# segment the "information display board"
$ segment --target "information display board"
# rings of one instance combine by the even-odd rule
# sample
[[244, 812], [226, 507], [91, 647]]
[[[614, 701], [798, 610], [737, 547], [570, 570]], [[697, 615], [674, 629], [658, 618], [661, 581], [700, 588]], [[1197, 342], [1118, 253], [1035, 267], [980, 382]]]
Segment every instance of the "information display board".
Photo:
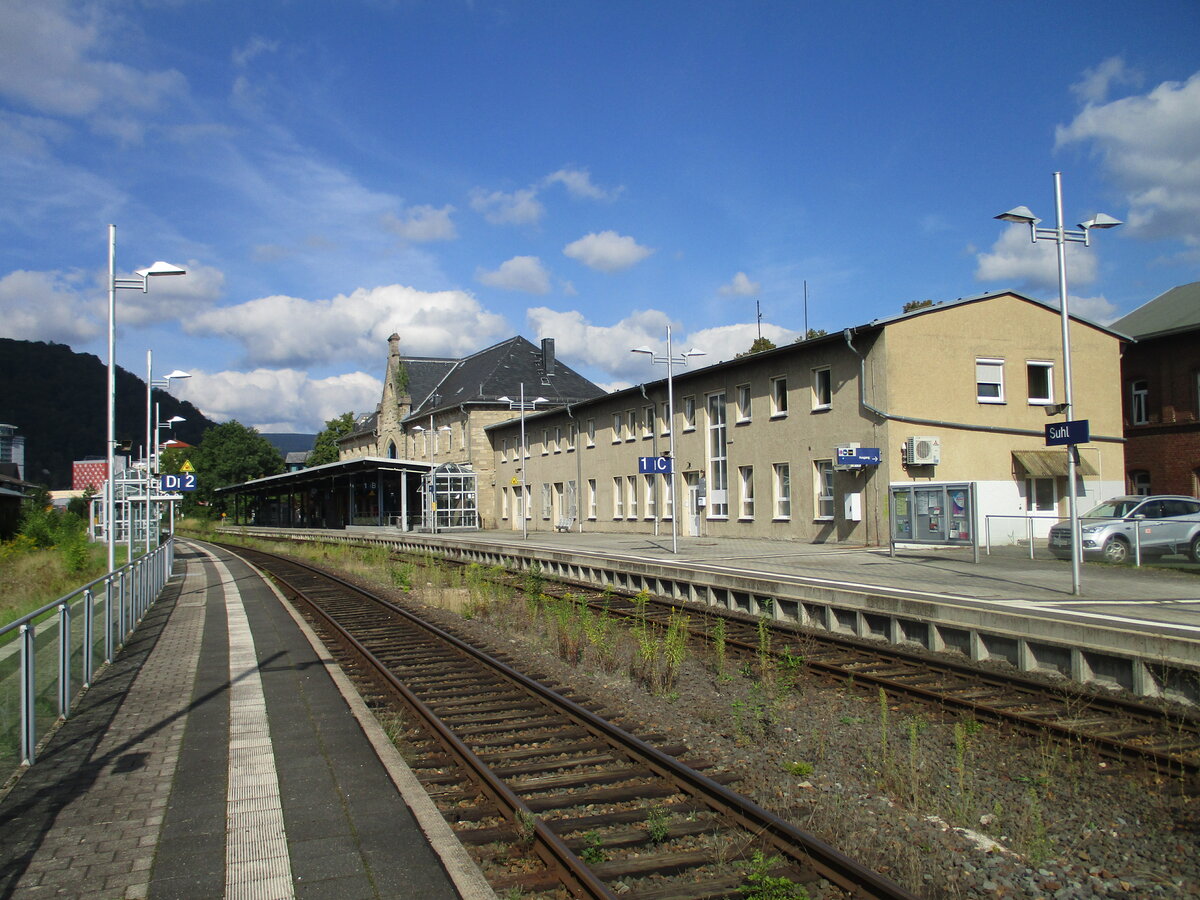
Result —
[[922, 484], [891, 486], [891, 543], [913, 543], [971, 545], [975, 543], [974, 527], [975, 513], [974, 485], [970, 483]]

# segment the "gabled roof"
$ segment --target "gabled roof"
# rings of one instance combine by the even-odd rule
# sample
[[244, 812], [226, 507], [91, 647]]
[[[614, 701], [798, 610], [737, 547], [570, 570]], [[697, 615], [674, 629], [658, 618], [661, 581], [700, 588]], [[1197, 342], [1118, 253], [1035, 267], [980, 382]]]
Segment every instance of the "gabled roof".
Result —
[[1200, 281], [1172, 288], [1113, 323], [1113, 328], [1140, 340], [1148, 338], [1200, 329]]
[[[410, 390], [414, 403], [409, 419], [466, 403], [496, 403], [500, 396], [517, 397], [523, 384], [527, 398], [543, 396], [555, 407], [604, 395], [602, 389], [567, 366], [553, 359], [552, 348], [548, 358], [544, 360], [543, 350], [521, 336], [516, 336], [454, 362], [431, 389], [422, 395], [415, 388], [414, 372], [407, 357], [403, 361], [410, 374]], [[549, 371], [544, 371], [548, 361]]]

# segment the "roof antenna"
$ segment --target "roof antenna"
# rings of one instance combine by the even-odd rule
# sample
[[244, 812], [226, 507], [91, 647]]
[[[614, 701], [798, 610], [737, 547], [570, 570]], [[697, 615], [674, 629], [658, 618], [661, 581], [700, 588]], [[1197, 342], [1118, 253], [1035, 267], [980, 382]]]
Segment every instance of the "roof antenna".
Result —
[[762, 338], [761, 326], [762, 316], [759, 299], [756, 299], [757, 334], [757, 336], [760, 342]]

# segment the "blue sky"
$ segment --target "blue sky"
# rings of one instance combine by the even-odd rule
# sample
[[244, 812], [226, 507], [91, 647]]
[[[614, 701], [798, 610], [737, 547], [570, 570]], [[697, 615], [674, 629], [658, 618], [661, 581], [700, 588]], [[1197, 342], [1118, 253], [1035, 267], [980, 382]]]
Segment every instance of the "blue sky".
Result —
[[408, 355], [464, 355], [516, 334], [556, 338], [559, 358], [607, 388], [663, 377], [630, 347], [663, 345], [668, 322], [679, 345], [700, 346], [714, 362], [748, 348], [759, 328], [779, 344], [794, 339], [807, 326], [831, 331], [898, 313], [905, 302], [1013, 289], [1057, 301], [1054, 247], [992, 217], [1022, 203], [1053, 224], [1053, 172], [1062, 171], [1068, 225], [1105, 211], [1128, 224], [1067, 249], [1072, 309], [1107, 323], [1200, 272], [1200, 5], [1193, 0], [1128, 3], [796, 2], [297, 0], [0, 0], [0, 337], [59, 342], [106, 359], [108, 224], [116, 224], [119, 275], [161, 259], [187, 267], [187, 277], [155, 279], [149, 293], [118, 291], [118, 363], [144, 377], [147, 349], [159, 374], [181, 367], [194, 375], [171, 390], [218, 420], [233, 418], [266, 431], [314, 431], [341, 412], [374, 408], [392, 331]]

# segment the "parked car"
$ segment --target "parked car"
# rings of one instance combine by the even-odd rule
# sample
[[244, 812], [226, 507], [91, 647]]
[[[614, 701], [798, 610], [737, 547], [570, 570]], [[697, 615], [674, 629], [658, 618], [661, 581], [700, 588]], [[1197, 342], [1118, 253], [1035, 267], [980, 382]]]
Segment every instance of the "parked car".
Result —
[[[1175, 553], [1187, 553], [1193, 562], [1200, 562], [1200, 500], [1191, 497], [1167, 495], [1117, 497], [1104, 502], [1080, 516], [1083, 557], [1097, 557], [1113, 563], [1124, 563], [1132, 558], [1138, 543], [1143, 558]], [[1050, 528], [1048, 544], [1050, 552], [1059, 558], [1068, 559], [1071, 554], [1070, 521], [1061, 521]]]

